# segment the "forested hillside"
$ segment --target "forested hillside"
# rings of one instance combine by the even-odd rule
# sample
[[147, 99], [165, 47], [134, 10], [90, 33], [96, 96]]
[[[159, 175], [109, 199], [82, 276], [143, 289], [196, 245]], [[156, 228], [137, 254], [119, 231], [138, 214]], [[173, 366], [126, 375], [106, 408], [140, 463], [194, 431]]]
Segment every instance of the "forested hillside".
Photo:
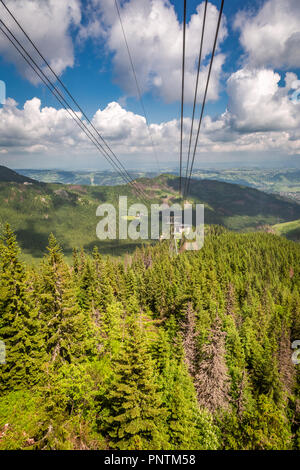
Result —
[[231, 233], [220, 227], [210, 227], [203, 250], [173, 255], [167, 243], [140, 249], [122, 262], [104, 257], [95, 249], [92, 257], [74, 250], [72, 267], [66, 264], [61, 250], [54, 236], [50, 236], [47, 252], [39, 266], [33, 268], [22, 265], [15, 237], [7, 226], [0, 245], [0, 338], [7, 346], [6, 364], [0, 365], [0, 449], [61, 449], [300, 449], [299, 367], [292, 362], [291, 342], [300, 338], [300, 245], [270, 234], [260, 233], [241, 234]]
[[[7, 183], [0, 183], [0, 227], [9, 222], [16, 233], [17, 238], [28, 261], [41, 258], [46, 247], [50, 231], [59, 239], [66, 255], [70, 260], [73, 247], [83, 248], [90, 253], [95, 245], [104, 253], [120, 256], [133, 251], [141, 244], [141, 240], [97, 240], [96, 229], [99, 219], [96, 215], [96, 208], [103, 203], [112, 203], [117, 210], [120, 195], [128, 197], [128, 206], [137, 202], [136, 195], [130, 185], [110, 186], [89, 186], [36, 183], [31, 184]], [[255, 230], [259, 227], [296, 220], [300, 218], [300, 205], [294, 202], [288, 201], [276, 195], [267, 194], [252, 188], [215, 181], [203, 181], [191, 180], [189, 202], [205, 204], [205, 223], [222, 225], [232, 230]], [[141, 178], [137, 181], [148, 197], [148, 208], [150, 214], [150, 204], [166, 202], [170, 204], [178, 201], [178, 192], [179, 178], [171, 175], [162, 175], [155, 178]]]

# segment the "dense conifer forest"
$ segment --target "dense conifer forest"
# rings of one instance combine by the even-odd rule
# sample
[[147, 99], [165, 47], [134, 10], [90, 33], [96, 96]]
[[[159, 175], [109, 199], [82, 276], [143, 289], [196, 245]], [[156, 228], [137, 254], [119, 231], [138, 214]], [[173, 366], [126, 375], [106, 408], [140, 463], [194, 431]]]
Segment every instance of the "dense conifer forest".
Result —
[[300, 449], [300, 381], [299, 366], [292, 362], [292, 342], [300, 339], [300, 248], [298, 244], [271, 234], [261, 233], [236, 234], [217, 226], [208, 227], [203, 250], [193, 252], [183, 252], [176, 256], [167, 242], [139, 249], [122, 261], [103, 256], [95, 249], [92, 256], [74, 250], [72, 267], [66, 263], [60, 246], [54, 236], [50, 236], [47, 251], [41, 263], [34, 267], [23, 264], [14, 233], [7, 225], [0, 242], [0, 338], [6, 345], [6, 363], [0, 366], [0, 449], [118, 449], [123, 450], [196, 449]]

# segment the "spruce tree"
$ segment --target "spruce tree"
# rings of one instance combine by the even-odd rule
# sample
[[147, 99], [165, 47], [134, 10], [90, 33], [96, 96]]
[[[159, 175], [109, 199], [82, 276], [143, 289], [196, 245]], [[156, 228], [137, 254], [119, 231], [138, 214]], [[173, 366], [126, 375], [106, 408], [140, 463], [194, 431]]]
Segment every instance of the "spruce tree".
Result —
[[96, 352], [96, 340], [94, 328], [91, 319], [90, 313], [82, 311], [78, 303], [76, 287], [69, 268], [64, 261], [62, 251], [53, 234], [49, 236], [49, 244], [47, 248], [48, 253], [44, 258], [37, 286], [39, 314], [42, 322], [42, 330], [48, 356], [48, 362], [55, 367], [61, 363], [66, 362], [70, 363], [74, 360], [82, 360], [86, 357], [92, 357]]
[[9, 225], [7, 224], [1, 241], [0, 274], [0, 340], [4, 342], [6, 350], [6, 363], [1, 366], [0, 385], [0, 390], [5, 391], [25, 387], [31, 384], [37, 383], [40, 379], [40, 371], [44, 348], [40, 334], [39, 324], [37, 316], [37, 312], [32, 299], [30, 286], [23, 263], [19, 259], [19, 249], [16, 238]]
[[106, 409], [103, 415], [104, 428], [107, 434], [112, 448], [123, 450], [142, 450], [165, 449], [167, 445], [164, 424], [165, 411], [162, 405], [162, 401], [156, 381], [153, 362], [149, 353], [143, 327], [136, 318], [131, 318], [127, 333], [118, 356], [113, 365], [114, 379], [106, 397]]

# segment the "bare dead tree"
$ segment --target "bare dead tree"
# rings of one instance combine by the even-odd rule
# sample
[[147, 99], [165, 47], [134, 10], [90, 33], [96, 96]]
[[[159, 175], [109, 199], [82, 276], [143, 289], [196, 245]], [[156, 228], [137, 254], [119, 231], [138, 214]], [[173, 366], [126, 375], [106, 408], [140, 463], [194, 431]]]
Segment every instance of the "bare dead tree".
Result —
[[228, 372], [225, 357], [225, 341], [226, 333], [222, 331], [220, 319], [217, 317], [214, 325], [211, 330], [210, 335], [209, 342], [203, 346], [201, 354], [201, 360], [199, 363], [195, 377], [195, 385], [197, 393], [199, 405], [205, 407], [211, 411], [215, 411], [218, 409], [227, 409], [229, 405], [230, 378]]
[[279, 374], [282, 386], [286, 393], [291, 394], [295, 379], [295, 368], [292, 362], [291, 357], [291, 336], [290, 329], [284, 328], [282, 331], [279, 343], [278, 354], [277, 352], [278, 368]]

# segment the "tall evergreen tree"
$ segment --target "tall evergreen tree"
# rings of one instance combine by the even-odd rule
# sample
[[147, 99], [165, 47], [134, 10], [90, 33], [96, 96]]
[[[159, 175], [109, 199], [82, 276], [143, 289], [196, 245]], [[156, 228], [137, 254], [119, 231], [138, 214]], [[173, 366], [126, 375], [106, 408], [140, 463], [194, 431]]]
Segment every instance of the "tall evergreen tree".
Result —
[[109, 437], [110, 447], [123, 450], [129, 449], [140, 450], [166, 449], [167, 443], [164, 422], [165, 411], [163, 407], [154, 372], [154, 365], [148, 350], [144, 329], [140, 321], [131, 317], [128, 328], [128, 333], [124, 341], [118, 357], [114, 363], [114, 379], [106, 398], [106, 409], [103, 415], [104, 429]]
[[0, 390], [5, 391], [25, 387], [38, 382], [40, 379], [40, 370], [44, 347], [40, 333], [36, 307], [34, 306], [29, 281], [26, 277], [26, 272], [23, 264], [19, 259], [19, 249], [16, 238], [9, 225], [6, 225], [0, 246], [1, 253], [0, 258], [0, 339], [4, 342], [6, 350], [6, 363], [1, 366], [0, 383]]
[[91, 356], [96, 355], [96, 341], [94, 329], [89, 312], [83, 312], [80, 308], [77, 301], [77, 293], [70, 270], [64, 261], [61, 249], [52, 233], [49, 238], [49, 244], [47, 248], [48, 253], [44, 259], [42, 264], [41, 273], [38, 279], [38, 301], [39, 313], [42, 324], [43, 337], [46, 345], [46, 349], [49, 363], [55, 366], [60, 363], [65, 362], [69, 362]]

